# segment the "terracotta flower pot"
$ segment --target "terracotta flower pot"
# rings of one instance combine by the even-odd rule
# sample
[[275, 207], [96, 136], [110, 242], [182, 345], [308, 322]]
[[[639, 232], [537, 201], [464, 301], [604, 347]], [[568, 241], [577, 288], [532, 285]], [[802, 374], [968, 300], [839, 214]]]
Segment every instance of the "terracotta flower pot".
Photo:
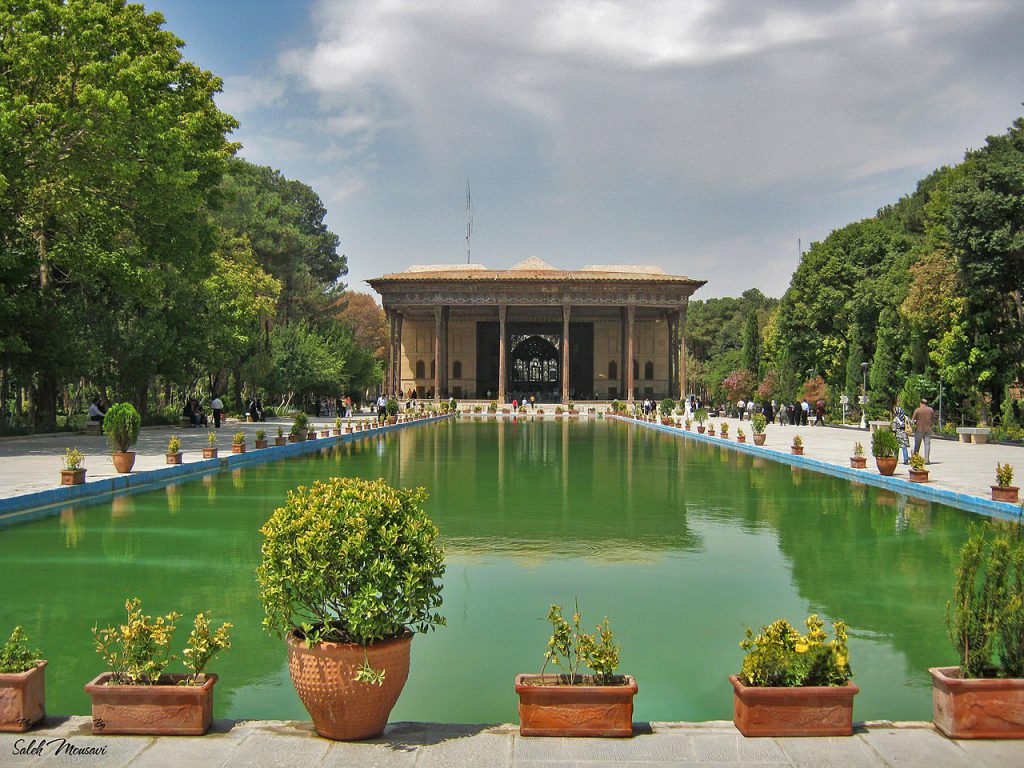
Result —
[[754, 445], [759, 446], [763, 446], [765, 442], [766, 438], [766, 433], [755, 433], [753, 436]]
[[859, 691], [859, 687], [849, 681], [845, 686], [825, 687], [747, 687], [734, 675], [729, 675], [734, 689], [734, 723], [744, 736], [755, 737], [816, 736], [850, 736], [853, 731], [853, 698]]
[[202, 450], [202, 454], [204, 459], [214, 459], [218, 457], [218, 448], [204, 447]]
[[130, 473], [135, 463], [135, 452], [113, 452], [112, 456], [114, 467], [118, 473]]
[[240, 444], [232, 444], [231, 448], [232, 450], [232, 454], [244, 454], [246, 451], [246, 446], [245, 442]]
[[61, 486], [83, 484], [85, 480], [86, 470], [87, 469], [82, 468], [78, 469], [70, 470], [65, 469], [60, 471], [61, 477]]
[[897, 466], [898, 460], [896, 456], [890, 457], [875, 457], [876, 466], [880, 474], [884, 476], [892, 476], [894, 473]]
[[794, 455], [803, 455], [804, 451], [804, 446], [799, 446], [791, 445], [791, 453]]
[[633, 698], [639, 689], [635, 680], [632, 676], [621, 676], [626, 684], [605, 686], [542, 684], [542, 681], [557, 681], [559, 675], [519, 674], [515, 680], [515, 689], [519, 697], [520, 734], [524, 736], [599, 737], [632, 737]]
[[166, 464], [171, 465], [180, 465], [182, 462], [182, 454], [179, 450], [179, 452], [169, 452], [165, 454]]
[[1017, 503], [1018, 499], [1019, 487], [1013, 486], [1000, 486], [990, 486], [991, 490], [991, 496], [992, 500], [1004, 502]]
[[[287, 639], [289, 669], [296, 691], [310, 715], [317, 733], [326, 738], [345, 741], [371, 738], [381, 733], [408, 677], [412, 634], [408, 633], [399, 638], [379, 642], [366, 647], [355, 644], [319, 643], [308, 649], [304, 641], [289, 633]], [[355, 676], [365, 659], [374, 670], [385, 670], [384, 682], [381, 686], [356, 681]]]
[[851, 468], [862, 469], [866, 469], [866, 457], [862, 456], [855, 456], [850, 458], [850, 464]]
[[264, 449], [268, 447], [268, 440], [255, 440], [255, 449]]
[[93, 734], [203, 735], [212, 723], [213, 705], [213, 689], [218, 675], [207, 674], [202, 685], [180, 685], [189, 676], [181, 674], [162, 675], [158, 685], [107, 685], [113, 674], [108, 672], [98, 676], [84, 687], [92, 700]]
[[948, 737], [958, 739], [986, 738], [991, 739], [1024, 739], [1024, 678], [962, 679], [959, 667], [929, 668], [932, 679], [933, 705], [933, 719], [937, 728]]
[[924, 483], [928, 482], [929, 472], [928, 470], [918, 470], [911, 468], [909, 471], [909, 478], [912, 483]]
[[36, 663], [35, 667], [27, 671], [19, 673], [0, 673], [0, 732], [25, 732], [45, 719], [45, 668], [48, 662], [44, 660]]

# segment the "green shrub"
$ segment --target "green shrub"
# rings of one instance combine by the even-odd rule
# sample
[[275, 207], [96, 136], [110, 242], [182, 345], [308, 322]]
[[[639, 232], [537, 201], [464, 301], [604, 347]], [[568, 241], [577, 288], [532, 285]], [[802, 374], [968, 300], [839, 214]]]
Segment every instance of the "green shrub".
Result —
[[612, 685], [617, 683], [614, 673], [620, 661], [620, 646], [615, 642], [608, 617], [596, 626], [597, 635], [581, 632], [581, 619], [577, 601], [571, 624], [562, 616], [562, 606], [552, 604], [547, 618], [552, 623], [552, 634], [548, 641], [548, 649], [544, 655], [545, 660], [541, 672], [543, 676], [548, 663], [563, 667], [567, 672], [560, 676], [560, 683], [569, 684], [580, 682], [577, 678], [581, 665], [593, 671], [593, 680], [586, 679], [582, 682], [600, 685]]
[[888, 458], [897, 456], [899, 445], [895, 434], [889, 429], [876, 429], [872, 436], [872, 455], [877, 458]]
[[764, 434], [767, 426], [767, 417], [762, 413], [753, 413], [751, 421], [753, 434]]
[[0, 648], [0, 674], [15, 674], [25, 672], [33, 668], [37, 661], [41, 659], [41, 651], [30, 651], [28, 645], [28, 639], [21, 626], [16, 626], [9, 638]]
[[842, 686], [852, 677], [849, 661], [846, 626], [841, 620], [833, 623], [834, 640], [826, 642], [827, 635], [823, 630], [824, 623], [815, 614], [806, 619], [808, 634], [802, 635], [784, 619], [780, 619], [765, 627], [755, 636], [751, 628], [746, 628], [746, 638], [739, 644], [746, 652], [739, 677], [746, 686], [763, 687]]
[[445, 621], [434, 609], [441, 605], [441, 579], [446, 566], [437, 528], [427, 517], [422, 506], [427, 495], [424, 489], [394, 489], [381, 480], [370, 481], [357, 478], [335, 478], [291, 491], [284, 505], [278, 508], [263, 527], [262, 561], [257, 571], [266, 629], [279, 635], [293, 629], [311, 645], [319, 640], [365, 644], [402, 635], [408, 629], [422, 632]]
[[966, 678], [993, 677], [1024, 678], [1024, 543], [1019, 523], [999, 529], [989, 538], [986, 527], [972, 527], [968, 540], [961, 549], [952, 603], [947, 603], [946, 623], [950, 639], [960, 658], [961, 675]]
[[129, 403], [114, 403], [107, 411], [103, 420], [103, 431], [115, 452], [127, 452], [137, 441], [141, 425], [141, 419], [135, 407]]

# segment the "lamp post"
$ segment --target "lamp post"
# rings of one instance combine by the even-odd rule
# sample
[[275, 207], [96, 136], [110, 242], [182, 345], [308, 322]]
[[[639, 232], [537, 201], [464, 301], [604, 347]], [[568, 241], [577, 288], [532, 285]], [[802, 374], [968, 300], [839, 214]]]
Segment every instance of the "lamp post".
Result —
[[866, 379], [868, 367], [868, 362], [862, 362], [861, 366], [863, 378], [863, 393], [860, 399], [861, 405], [861, 418], [860, 429], [867, 429], [866, 414], [867, 396]]

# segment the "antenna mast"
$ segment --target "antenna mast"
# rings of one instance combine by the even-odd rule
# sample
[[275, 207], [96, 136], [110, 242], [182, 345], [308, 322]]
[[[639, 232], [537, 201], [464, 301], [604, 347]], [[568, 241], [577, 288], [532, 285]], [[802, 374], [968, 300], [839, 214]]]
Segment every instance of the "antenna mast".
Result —
[[467, 257], [467, 264], [471, 264], [471, 240], [473, 224], [473, 217], [470, 184], [467, 178], [466, 189], [466, 208], [467, 224], [466, 235]]

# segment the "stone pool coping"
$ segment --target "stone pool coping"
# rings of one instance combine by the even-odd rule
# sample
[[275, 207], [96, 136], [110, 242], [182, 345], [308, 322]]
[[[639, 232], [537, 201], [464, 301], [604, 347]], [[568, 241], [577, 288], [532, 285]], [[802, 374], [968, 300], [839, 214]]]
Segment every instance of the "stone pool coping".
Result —
[[[768, 445], [758, 447], [750, 443], [738, 443], [735, 438], [737, 428], [742, 427], [752, 441], [750, 423], [741, 423], [734, 419], [717, 419], [713, 422], [717, 428], [722, 420], [730, 423], [730, 439], [698, 433], [695, 426], [689, 431], [682, 427], [672, 426], [620, 416], [610, 415], [606, 418], [667, 433], [706, 444], [724, 447], [756, 457], [767, 458], [780, 463], [882, 488], [904, 495], [941, 503], [967, 511], [1006, 520], [1017, 520], [1021, 509], [1021, 505], [996, 501], [962, 490], [942, 487], [933, 483], [913, 483], [899, 476], [882, 476], [871, 466], [867, 469], [858, 469], [831, 461], [806, 455], [809, 440], [828, 428], [804, 427], [800, 428], [770, 427], [771, 433], [794, 434], [799, 431], [805, 442], [805, 455], [800, 456], [790, 453], [788, 441], [783, 451]], [[984, 446], [969, 446], [951, 442], [944, 444], [943, 450], [954, 451], [962, 458], [964, 451], [976, 450]], [[1017, 448], [1004, 448], [1004, 451], [1020, 452], [1018, 459], [1020, 471], [1024, 471], [1024, 450]], [[869, 441], [868, 433], [862, 432], [864, 441]], [[937, 446], [932, 442], [933, 458]], [[873, 459], [869, 454], [867, 463], [872, 464]], [[959, 468], [954, 464], [953, 471], [958, 472]], [[992, 464], [993, 476], [995, 464], [993, 460]]]
[[263, 449], [251, 448], [240, 454], [223, 453], [214, 459], [195, 460], [176, 465], [167, 465], [104, 478], [73, 486], [61, 486], [0, 499], [0, 528], [59, 514], [61, 507], [73, 504], [96, 503], [125, 492], [132, 493], [160, 488], [213, 473], [285, 459], [406, 428], [411, 428], [450, 419], [452, 415], [439, 415], [411, 422], [373, 427], [368, 430], [276, 446], [271, 445]]
[[[317, 737], [307, 721], [246, 721], [216, 720], [208, 735], [196, 737], [92, 736], [90, 717], [49, 718], [43, 727], [26, 734], [0, 734], [0, 766], [86, 765], [91, 766], [157, 768], [185, 766], [321, 766], [328, 768], [371, 766], [471, 768], [542, 768], [559, 765], [576, 765], [594, 768], [697, 765], [702, 766], [820, 768], [824, 766], [867, 768], [907, 765], [965, 768], [994, 768], [1021, 764], [1024, 747], [1022, 741], [955, 741], [944, 738], [930, 723], [881, 721], [857, 724], [854, 736], [833, 738], [743, 738], [730, 721], [637, 723], [632, 739], [522, 738], [515, 724], [473, 725], [391, 722], [380, 738], [356, 743], [333, 742]], [[55, 754], [65, 744], [81, 750], [105, 750], [98, 754]], [[35, 748], [39, 754], [15, 754], [19, 742], [21, 749]]]

